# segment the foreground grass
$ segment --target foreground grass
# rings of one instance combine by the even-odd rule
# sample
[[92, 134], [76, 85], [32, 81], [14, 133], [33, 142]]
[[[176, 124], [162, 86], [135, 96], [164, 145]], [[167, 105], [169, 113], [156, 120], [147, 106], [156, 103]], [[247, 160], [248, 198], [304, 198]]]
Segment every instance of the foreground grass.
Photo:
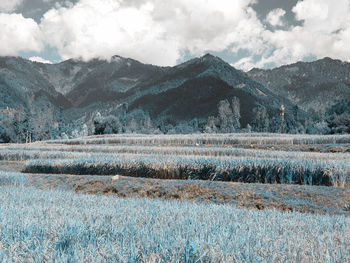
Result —
[[[350, 262], [350, 219], [342, 216], [327, 216], [293, 213], [283, 213], [275, 211], [255, 211], [236, 209], [230, 206], [172, 201], [159, 201], [143, 199], [120, 199], [110, 196], [81, 195], [60, 191], [47, 191], [30, 188], [8, 186], [0, 186], [0, 262], [185, 262]], [[3, 182], [10, 182], [10, 177], [4, 178]]]

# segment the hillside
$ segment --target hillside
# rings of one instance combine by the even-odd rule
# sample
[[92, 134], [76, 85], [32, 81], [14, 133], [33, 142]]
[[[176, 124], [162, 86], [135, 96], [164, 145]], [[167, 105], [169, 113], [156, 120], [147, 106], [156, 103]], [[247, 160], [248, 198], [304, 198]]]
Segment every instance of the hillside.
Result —
[[[87, 125], [83, 133], [94, 133], [94, 118], [100, 113], [102, 118], [116, 118], [119, 126], [110, 128], [109, 131], [121, 131], [138, 132], [145, 124], [166, 133], [172, 127], [191, 127], [203, 132], [211, 117], [218, 129], [224, 132], [219, 114], [219, 104], [226, 100], [229, 104], [234, 97], [239, 98], [240, 127], [245, 128], [249, 123], [255, 131], [279, 131], [281, 126], [280, 109], [281, 105], [285, 105], [285, 132], [326, 132], [330, 129], [316, 123], [322, 121], [319, 117], [331, 107], [343, 100], [350, 98], [350, 64], [328, 58], [308, 63], [301, 62], [270, 70], [254, 69], [247, 73], [238, 70], [219, 58], [208, 54], [173, 67], [161, 67], [142, 63], [132, 59], [115, 56], [109, 61], [94, 59], [87, 62], [72, 59], [56, 64], [44, 64], [13, 57], [0, 57], [0, 105], [1, 109], [0, 120], [0, 141], [25, 141], [24, 133], [30, 132], [35, 140], [54, 138], [64, 133], [74, 137], [73, 133], [82, 133], [83, 125]], [[310, 121], [313, 116], [319, 116], [315, 123]], [[183, 132], [183, 128], [175, 129], [174, 132]]]
[[338, 60], [334, 60], [330, 58], [325, 58], [312, 62], [300, 62], [270, 70], [254, 69], [248, 72], [247, 75], [256, 81], [261, 83], [272, 92], [279, 95], [287, 98], [306, 111], [323, 114], [327, 109], [343, 99], [350, 99], [350, 63]]
[[154, 83], [133, 88], [131, 91], [138, 94], [136, 100], [131, 99], [130, 109], [141, 108], [150, 113], [153, 118], [157, 116], [170, 119], [176, 122], [178, 120], [188, 120], [197, 118], [206, 120], [209, 116], [213, 116], [217, 114], [217, 106], [220, 101], [226, 99], [230, 99], [235, 96], [239, 98], [241, 105], [242, 126], [245, 127], [252, 119], [252, 109], [258, 105], [262, 105], [266, 107], [271, 116], [278, 114], [278, 110], [281, 104], [285, 104], [292, 108], [292, 104], [287, 100], [274, 94], [268, 90], [262, 85], [252, 80], [244, 73], [235, 69], [219, 58], [207, 54], [203, 57], [192, 60], [170, 69], [166, 73], [163, 78]]
[[[29, 130], [32, 134], [41, 133], [35, 139], [51, 138], [55, 134], [63, 134], [71, 125], [80, 127], [87, 123], [91, 132], [92, 119], [99, 111], [103, 116], [116, 115], [120, 119], [120, 105], [127, 105], [125, 113], [131, 113], [137, 110], [143, 116], [150, 116], [154, 127], [164, 128], [168, 125], [184, 124], [197, 120], [202, 130], [209, 116], [218, 116], [218, 103], [223, 100], [230, 101], [234, 96], [239, 99], [242, 128], [252, 121], [254, 108], [262, 105], [270, 117], [279, 116], [279, 108], [281, 104], [286, 105], [286, 111], [291, 113], [287, 116], [292, 116], [291, 110], [295, 106], [286, 99], [273, 93], [262, 85], [249, 78], [245, 73], [235, 69], [227, 63], [217, 57], [208, 54], [202, 57], [193, 59], [174, 67], [160, 67], [142, 63], [132, 59], [115, 56], [109, 61], [105, 61], [96, 59], [86, 62], [71, 59], [57, 64], [45, 64], [29, 61], [21, 58], [3, 57], [0, 61], [0, 84], [3, 127], [8, 123], [19, 123], [22, 129], [13, 131], [5, 131], [11, 135], [2, 136], [4, 141], [24, 140], [23, 136], [18, 140], [18, 135]], [[42, 116], [44, 123], [38, 127], [24, 123], [24, 119], [33, 120], [38, 115]], [[18, 113], [26, 117], [16, 120], [5, 110], [11, 107], [11, 112]], [[46, 112], [51, 112], [47, 121]], [[129, 121], [125, 119], [120, 122], [125, 124]], [[54, 132], [51, 123], [56, 123]], [[141, 118], [136, 116], [130, 118], [129, 123], [134, 118]]]
[[44, 64], [35, 63], [21, 58], [7, 57], [0, 57], [0, 90], [1, 102], [0, 106], [5, 107], [7, 106], [12, 107], [19, 107], [17, 106], [25, 107], [30, 105], [32, 100], [38, 99], [40, 97], [45, 96], [48, 101], [57, 107], [69, 107], [70, 103], [61, 93], [57, 91], [57, 86], [46, 78], [43, 68]]
[[288, 101], [275, 95], [260, 84], [253, 81], [242, 72], [235, 69], [217, 57], [208, 54], [203, 57], [191, 60], [175, 67], [159, 67], [143, 64], [134, 60], [116, 57], [111, 62], [97, 63], [93, 70], [86, 74], [85, 78], [74, 86], [65, 96], [75, 107], [85, 108], [100, 102], [109, 104], [109, 106], [126, 102], [129, 104], [129, 110], [139, 108], [149, 113], [152, 119], [170, 119], [174, 122], [178, 121], [186, 121], [196, 118], [205, 120], [211, 115], [216, 115], [219, 101], [225, 99], [231, 99], [234, 95], [240, 99], [244, 126], [249, 123], [252, 118], [252, 108], [260, 104], [266, 106], [273, 116], [282, 103], [292, 105]]

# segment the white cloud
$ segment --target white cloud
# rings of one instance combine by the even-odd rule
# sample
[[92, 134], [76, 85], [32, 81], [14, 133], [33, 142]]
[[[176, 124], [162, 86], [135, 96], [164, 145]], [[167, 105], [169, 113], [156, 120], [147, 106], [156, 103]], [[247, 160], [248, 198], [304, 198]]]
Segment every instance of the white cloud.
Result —
[[[97, 57], [109, 60], [114, 55], [134, 58], [143, 62], [161, 65], [174, 65], [181, 58], [181, 54], [188, 51], [196, 56], [208, 51], [239, 53], [248, 53], [247, 57], [243, 58], [233, 65], [245, 70], [255, 67], [269, 67], [294, 62], [310, 57], [321, 58], [327, 56], [350, 61], [350, 0], [329, 0], [303, 0], [298, 2], [293, 9], [296, 19], [300, 21], [299, 25], [286, 27], [283, 22], [286, 11], [281, 9], [272, 10], [263, 22], [250, 5], [256, 0], [129, 0], [80, 0], [74, 4], [70, 1], [65, 1], [63, 5], [57, 4], [44, 15], [39, 26], [31, 19], [25, 19], [22, 15], [12, 14], [0, 14], [0, 55], [16, 55], [21, 51], [40, 51], [43, 47], [43, 41], [57, 50], [62, 59], [77, 58], [88, 60]], [[275, 28], [271, 31], [262, 23], [267, 22]]]
[[[148, 1], [144, 0], [136, 1], [108, 0], [81, 0], [76, 4], [70, 7], [59, 6], [51, 10], [44, 15], [40, 26], [49, 44], [57, 48], [63, 59], [74, 57], [80, 57], [86, 60], [96, 57], [107, 59], [116, 54], [134, 58], [146, 62], [161, 65], [174, 65], [180, 57], [181, 52], [188, 50], [193, 54], [201, 54], [206, 50], [222, 51], [235, 43], [250, 38], [246, 28], [255, 28], [250, 24], [258, 22], [249, 5], [253, 0], [195, 0], [191, 1], [185, 0], [171, 0], [167, 1], [159, 0]], [[239, 32], [235, 29], [239, 27]]]
[[24, 0], [0, 0], [0, 12], [11, 12], [15, 10], [23, 1]]
[[350, 4], [349, 0], [337, 0], [336, 3], [332, 0], [306, 0], [302, 1], [299, 1], [293, 9], [297, 19], [303, 21], [305, 29], [315, 31], [326, 33], [331, 33], [346, 26], [345, 24], [349, 19], [349, 10]]
[[41, 57], [35, 56], [29, 58], [30, 61], [42, 63], [47, 64], [52, 64], [52, 62]]
[[151, 4], [145, 4], [137, 8], [131, 7], [125, 8], [121, 8], [120, 1], [104, 0], [99, 1], [91, 0], [82, 0], [78, 3], [70, 8], [64, 7], [55, 8], [46, 13], [42, 20], [41, 27], [49, 44], [57, 48], [59, 53], [64, 60], [72, 57], [87, 60], [97, 57], [107, 59], [116, 54], [124, 56], [128, 56], [148, 62], [152, 62], [158, 64], [166, 64], [167, 62], [176, 60], [179, 54], [176, 46], [176, 42], [171, 42], [167, 39], [163, 37], [164, 31], [160, 26], [153, 22], [150, 14], [153, 8]]
[[268, 13], [266, 20], [270, 25], [275, 26], [283, 26], [284, 24], [283, 20], [282, 19], [283, 17], [286, 13], [286, 11], [280, 8], [276, 9], [275, 9]]
[[303, 25], [295, 27], [288, 31], [279, 31], [267, 34], [270, 43], [274, 45], [277, 49], [274, 55], [271, 59], [275, 59], [280, 63], [291, 61], [300, 60], [310, 55], [319, 58], [327, 56], [348, 60], [350, 59], [350, 50], [345, 47], [350, 45], [349, 39], [350, 21], [350, 0], [338, 0], [336, 5], [333, 0], [305, 0], [297, 3], [293, 10], [297, 19], [303, 21]]
[[278, 66], [284, 64], [292, 63], [310, 57], [322, 58], [328, 56], [334, 58], [350, 61], [350, 51], [348, 47], [350, 46], [350, 0], [338, 0], [336, 4], [331, 0], [304, 0], [297, 3], [293, 10], [297, 19], [301, 21], [303, 25], [292, 27], [287, 30], [280, 30], [272, 31], [266, 30], [261, 34], [262, 50], [260, 54], [260, 58], [257, 60], [250, 56], [239, 61], [234, 65], [247, 70], [253, 67]]
[[32, 19], [25, 18], [20, 14], [10, 14], [0, 13], [0, 55], [11, 55], [16, 56], [19, 52], [24, 51], [33, 51], [40, 52], [43, 47], [42, 37], [40, 29], [36, 22]]
[[[55, 7], [45, 14], [40, 25], [48, 44], [57, 48], [63, 59], [74, 58], [80, 58], [87, 60], [97, 57], [107, 59], [116, 54], [137, 59], [143, 62], [161, 65], [174, 65], [181, 57], [182, 52], [188, 51], [193, 55], [200, 55], [207, 51], [220, 51], [229, 50], [233, 53], [244, 51], [250, 55], [235, 63], [237, 67], [247, 70], [253, 67], [277, 66], [282, 64], [295, 62], [311, 56], [319, 58], [326, 56], [348, 60], [350, 56], [350, 51], [347, 47], [350, 38], [349, 13], [349, 0], [338, 0], [336, 5], [330, 0], [307, 0], [299, 1], [293, 9], [297, 19], [301, 21], [302, 25], [293, 27], [269, 31], [258, 18], [256, 13], [251, 7], [252, 0], [167, 0], [135, 0], [131, 1], [117, 0], [80, 0], [78, 3]], [[274, 9], [267, 15], [266, 21], [274, 27], [284, 26], [283, 18], [287, 11], [280, 9]]]

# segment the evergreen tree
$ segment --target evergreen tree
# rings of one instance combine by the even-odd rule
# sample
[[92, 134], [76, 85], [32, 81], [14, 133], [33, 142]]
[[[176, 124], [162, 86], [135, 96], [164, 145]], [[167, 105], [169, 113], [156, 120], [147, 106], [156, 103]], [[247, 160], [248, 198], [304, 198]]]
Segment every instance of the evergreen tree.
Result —
[[228, 133], [236, 131], [235, 130], [234, 123], [235, 125], [235, 120], [230, 103], [226, 99], [221, 101], [220, 101], [218, 105], [218, 116], [219, 122], [220, 132], [224, 133]]
[[232, 112], [233, 116], [233, 125], [235, 130], [240, 129], [241, 127], [240, 120], [241, 116], [240, 111], [240, 101], [238, 97], [233, 97], [231, 101]]
[[215, 133], [219, 130], [218, 129], [216, 125], [216, 120], [214, 116], [209, 116], [206, 124], [204, 130], [207, 133]]

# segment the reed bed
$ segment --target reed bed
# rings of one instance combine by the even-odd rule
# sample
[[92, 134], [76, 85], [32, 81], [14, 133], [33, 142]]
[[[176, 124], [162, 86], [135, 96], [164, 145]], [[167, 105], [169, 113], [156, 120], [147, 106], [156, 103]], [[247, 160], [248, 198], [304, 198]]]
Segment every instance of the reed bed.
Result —
[[30, 173], [65, 174], [90, 175], [108, 175], [119, 174], [127, 176], [166, 179], [180, 179], [184, 180], [193, 179], [226, 181], [252, 183], [267, 183], [300, 184], [350, 187], [350, 163], [332, 160], [324, 161], [300, 159], [266, 158], [218, 157], [179, 156], [161, 155], [121, 154], [112, 159], [92, 159], [94, 158], [80, 159], [48, 160], [34, 160], [27, 162], [23, 172]]

